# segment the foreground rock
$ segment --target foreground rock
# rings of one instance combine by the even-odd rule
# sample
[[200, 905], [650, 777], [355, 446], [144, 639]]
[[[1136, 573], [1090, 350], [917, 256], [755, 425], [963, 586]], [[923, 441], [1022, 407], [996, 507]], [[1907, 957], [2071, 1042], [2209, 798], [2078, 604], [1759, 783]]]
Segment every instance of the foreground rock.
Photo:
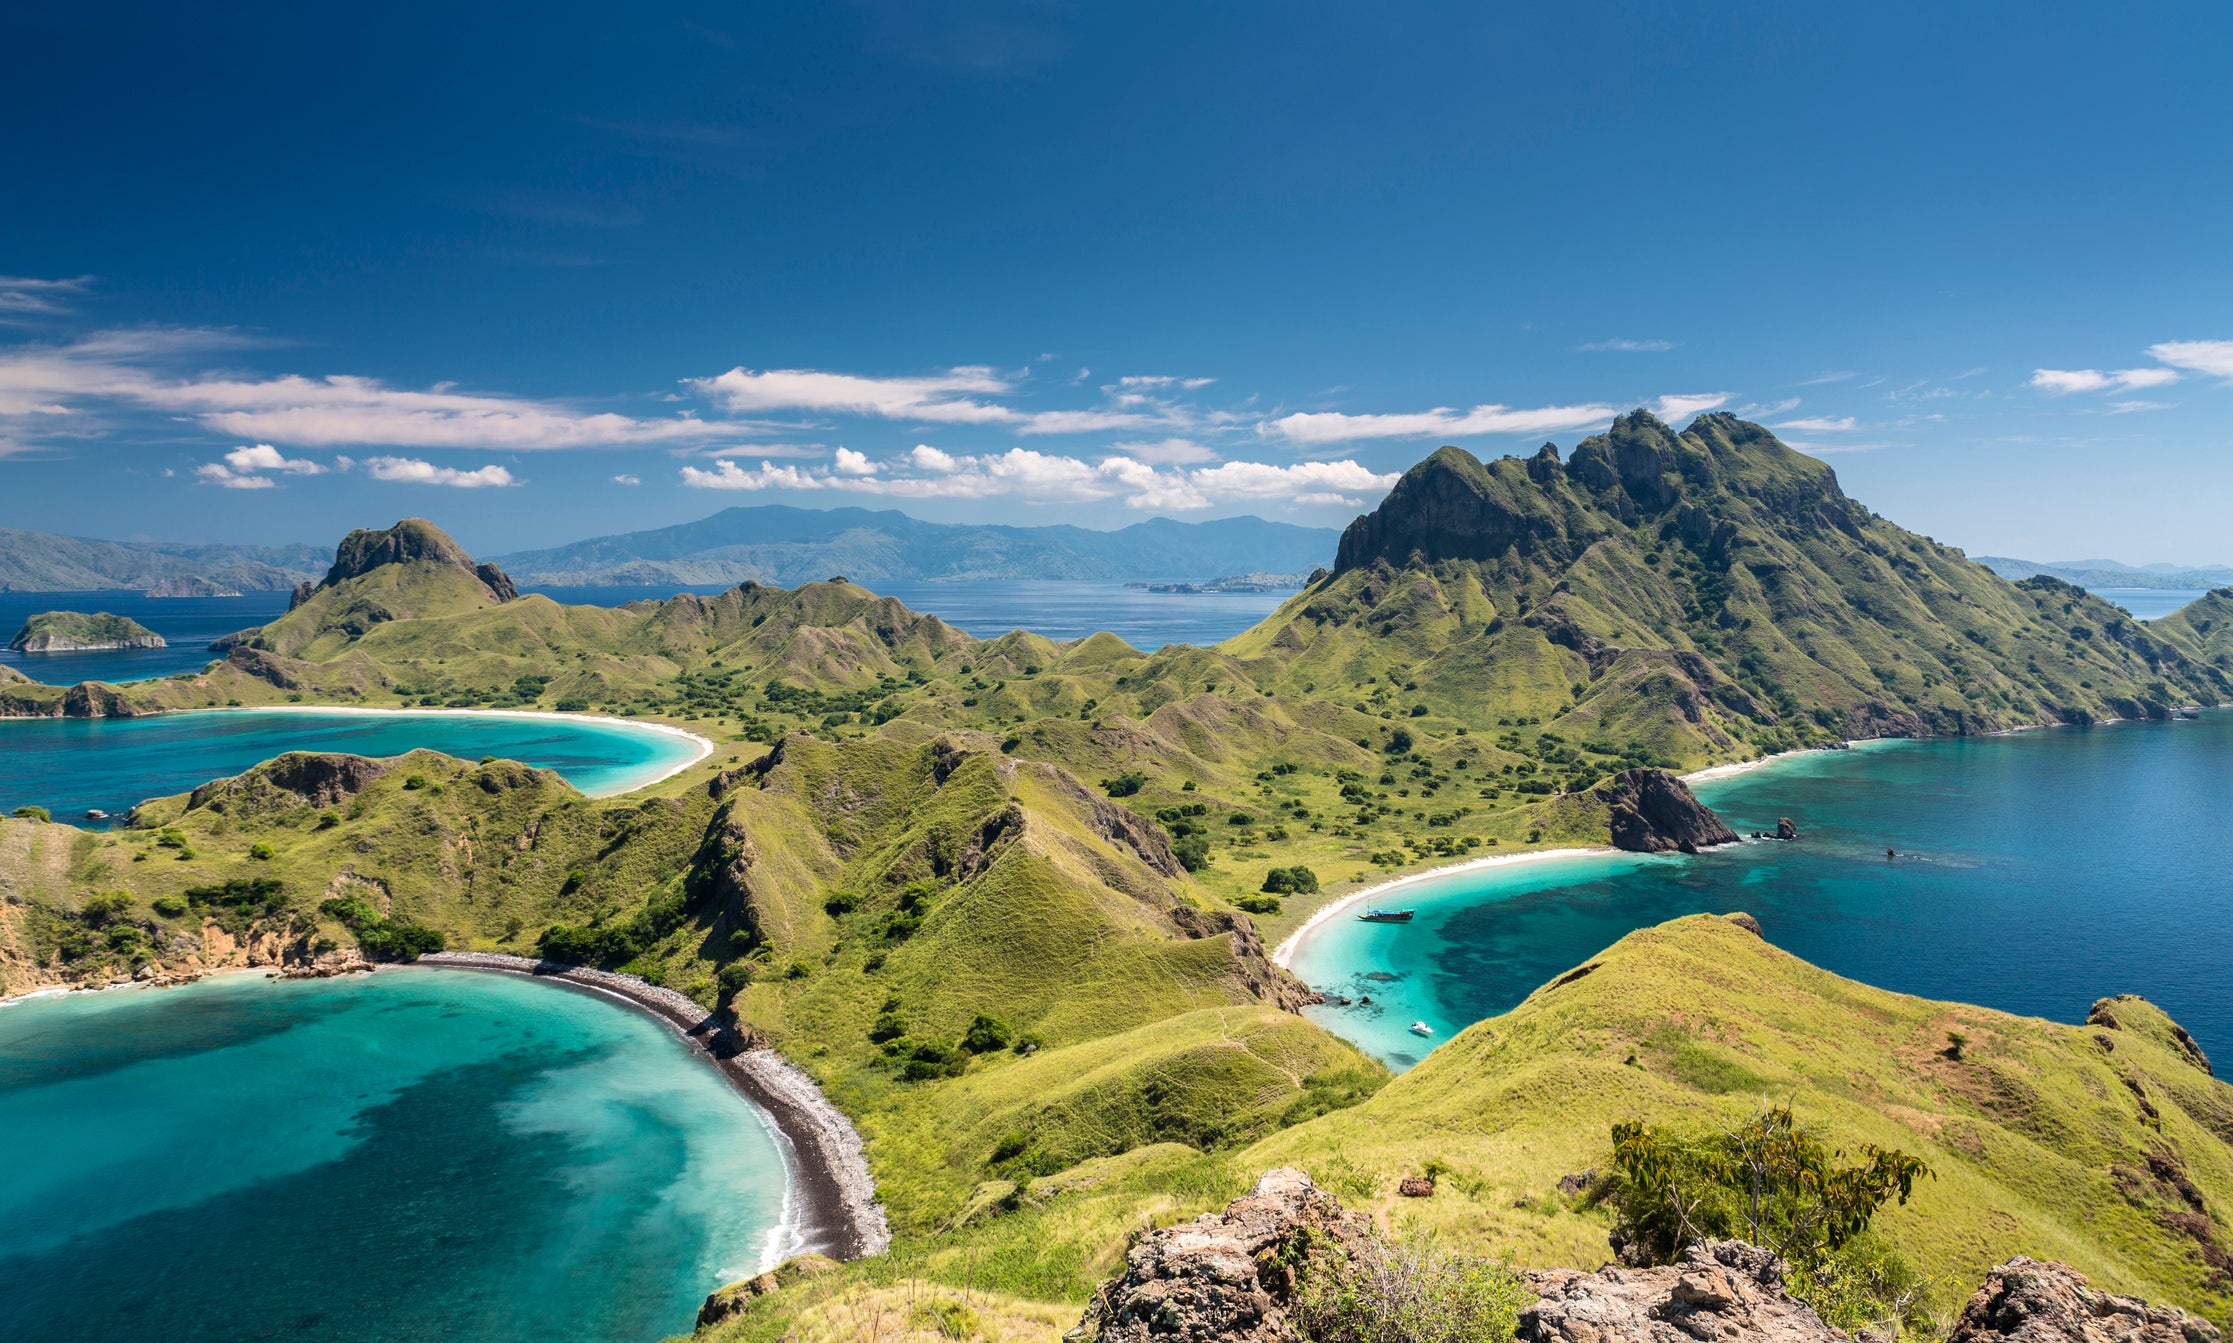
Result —
[[1659, 768], [1628, 769], [1594, 790], [1592, 795], [1607, 805], [1612, 842], [1617, 848], [1637, 852], [1696, 852], [1705, 847], [1734, 842], [1739, 838], [1712, 810], [1701, 804], [1683, 780]]
[[1526, 1273], [1527, 1282], [1542, 1299], [1521, 1312], [1517, 1337], [1525, 1343], [1613, 1343], [1614, 1339], [1642, 1343], [1694, 1343], [1698, 1340], [1743, 1340], [1759, 1343], [1840, 1343], [1849, 1336], [1822, 1321], [1812, 1308], [1785, 1292], [1780, 1264], [1769, 1251], [1742, 1242], [1723, 1241], [1691, 1247], [1683, 1264], [1645, 1269], [1604, 1268], [1593, 1274], [1564, 1269]]
[[1351, 1218], [1301, 1170], [1282, 1168], [1265, 1173], [1250, 1193], [1231, 1203], [1225, 1211], [1144, 1235], [1127, 1252], [1125, 1273], [1101, 1286], [1077, 1327], [1065, 1337], [1072, 1343], [1146, 1343], [1147, 1339], [1184, 1343], [1297, 1343], [1301, 1338], [1289, 1314], [1294, 1283], [1282, 1253], [1319, 1234], [1338, 1242], [1354, 1233]]
[[2091, 1289], [2087, 1278], [2065, 1263], [2018, 1257], [1991, 1270], [1981, 1288], [1970, 1298], [1948, 1339], [1948, 1343], [1988, 1343], [2000, 1339], [2018, 1343], [2217, 1343], [2221, 1335], [2216, 1326], [2171, 1307], [2153, 1307], [2136, 1298]]

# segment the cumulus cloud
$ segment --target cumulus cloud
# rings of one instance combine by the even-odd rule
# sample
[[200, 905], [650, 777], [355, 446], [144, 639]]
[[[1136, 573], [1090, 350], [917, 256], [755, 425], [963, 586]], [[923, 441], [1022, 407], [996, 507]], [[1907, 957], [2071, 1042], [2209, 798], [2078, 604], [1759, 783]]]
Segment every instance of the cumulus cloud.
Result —
[[1575, 347], [1578, 352], [1665, 352], [1675, 347], [1673, 342], [1656, 339], [1639, 340], [1624, 338], [1616, 338], [1602, 341], [1585, 343]]
[[[2148, 354], [2163, 363], [2173, 367], [2233, 381], [2233, 340], [2166, 341], [2149, 347]], [[2129, 384], [2133, 386], [2144, 386], [2157, 384]]]
[[375, 479], [388, 482], [438, 485], [464, 488], [507, 487], [519, 483], [505, 467], [492, 464], [470, 471], [438, 466], [422, 460], [389, 456], [373, 457], [365, 464], [367, 473]]
[[839, 475], [856, 477], [873, 475], [880, 469], [878, 464], [871, 462], [863, 453], [844, 447], [835, 449], [833, 469]]
[[[195, 475], [205, 481], [234, 489], [255, 489], [272, 488], [275, 482], [269, 478], [271, 474], [312, 475], [325, 474], [330, 468], [313, 460], [287, 458], [269, 443], [239, 446], [225, 454], [222, 462], [206, 463], [196, 468]], [[349, 458], [338, 458], [333, 469], [346, 470], [350, 464]]]
[[[2174, 368], [2137, 368], [2104, 372], [2092, 369], [2060, 370], [2040, 368], [2035, 371], [2028, 385], [2055, 395], [2111, 390], [2127, 391], [2167, 385], [2178, 380], [2181, 374]], [[2229, 352], [2233, 354], [2233, 343], [2227, 343]]]
[[1279, 464], [1232, 462], [1197, 469], [1163, 468], [1134, 456], [1111, 456], [1096, 463], [1017, 447], [1000, 453], [958, 454], [919, 444], [908, 453], [872, 473], [846, 474], [833, 467], [822, 470], [762, 461], [752, 470], [724, 458], [711, 470], [688, 465], [680, 470], [683, 482], [691, 487], [727, 490], [835, 490], [899, 498], [1007, 498], [1039, 502], [1121, 500], [1132, 509], [1192, 511], [1238, 501], [1282, 502], [1302, 505], [1357, 504], [1360, 496], [1382, 493], [1400, 477], [1394, 473], [1376, 473], [1352, 461]]
[[1351, 441], [1396, 438], [1454, 438], [1493, 434], [1528, 434], [1597, 427], [1610, 422], [1617, 413], [1610, 405], [1594, 404], [1516, 410], [1500, 404], [1484, 404], [1463, 412], [1444, 407], [1422, 412], [1355, 415], [1337, 412], [1298, 412], [1266, 422], [1264, 432], [1281, 436], [1297, 446], [1312, 447]]

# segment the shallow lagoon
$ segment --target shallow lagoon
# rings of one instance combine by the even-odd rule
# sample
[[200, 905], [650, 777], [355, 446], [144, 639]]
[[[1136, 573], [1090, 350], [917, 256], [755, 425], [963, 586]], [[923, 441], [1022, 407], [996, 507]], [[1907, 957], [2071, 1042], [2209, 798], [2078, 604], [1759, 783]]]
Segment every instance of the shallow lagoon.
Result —
[[[2210, 711], [2196, 721], [2051, 730], [1963, 740], [1888, 743], [1794, 757], [1751, 772], [1701, 783], [1696, 791], [1743, 834], [1791, 816], [1803, 834], [1798, 843], [1751, 842], [1691, 858], [1607, 854], [1489, 868], [1433, 879], [1372, 902], [1417, 907], [1412, 925], [1367, 925], [1339, 915], [1301, 942], [1293, 967], [1310, 984], [1375, 1005], [1310, 1008], [1312, 1017], [1400, 1069], [1471, 1022], [1508, 1010], [1535, 988], [1635, 929], [1688, 913], [1745, 910], [1759, 917], [1773, 943], [1840, 974], [1886, 988], [2076, 1023], [2098, 997], [2137, 992], [2162, 1006], [2217, 1057], [2233, 1055], [2233, 831], [2222, 823], [2224, 799], [2233, 795], [2233, 712]], [[1407, 1032], [1414, 1019], [1435, 1029], [1429, 1040]]]
[[640, 724], [549, 715], [460, 712], [360, 712], [278, 709], [245, 709], [173, 713], [123, 719], [0, 719], [0, 803], [6, 810], [28, 804], [47, 807], [58, 820], [76, 820], [95, 807], [118, 817], [139, 801], [185, 791], [212, 779], [228, 777], [287, 751], [320, 751], [386, 757], [425, 747], [471, 761], [491, 755], [556, 770], [586, 794], [608, 795], [641, 787], [695, 760], [703, 748], [690, 737]]
[[688, 1331], [705, 1292], [754, 1271], [777, 1245], [785, 1181], [780, 1151], [755, 1112], [659, 1022], [595, 995], [518, 978], [412, 968], [330, 981], [271, 982], [256, 974], [228, 975], [176, 990], [125, 990], [32, 999], [0, 1008], [0, 1313], [10, 1340], [92, 1343], [285, 1337], [330, 1340], [650, 1340]]

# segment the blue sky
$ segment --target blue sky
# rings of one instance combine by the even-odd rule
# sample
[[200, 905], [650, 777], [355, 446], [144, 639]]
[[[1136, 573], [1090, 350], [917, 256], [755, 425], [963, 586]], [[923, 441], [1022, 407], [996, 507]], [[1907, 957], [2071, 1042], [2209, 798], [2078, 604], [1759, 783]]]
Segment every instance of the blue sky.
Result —
[[2026, 5], [1021, 5], [11, 7], [0, 20], [11, 71], [0, 98], [0, 524], [104, 536], [328, 542], [343, 529], [424, 513], [486, 553], [689, 519], [735, 503], [876, 504], [943, 519], [1087, 523], [1244, 513], [1339, 526], [1439, 442], [1489, 455], [1575, 442], [1625, 407], [1737, 409], [1834, 464], [1851, 492], [1890, 518], [1981, 554], [2233, 562], [2233, 269], [2227, 7]]

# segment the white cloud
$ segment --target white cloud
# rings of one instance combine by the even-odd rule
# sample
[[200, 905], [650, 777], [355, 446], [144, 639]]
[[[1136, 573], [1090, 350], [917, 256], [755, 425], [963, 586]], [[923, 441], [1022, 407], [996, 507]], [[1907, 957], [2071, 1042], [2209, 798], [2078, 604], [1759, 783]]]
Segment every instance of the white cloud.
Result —
[[733, 490], [834, 490], [897, 498], [1010, 498], [1029, 501], [1078, 502], [1119, 499], [1132, 509], [1192, 511], [1236, 501], [1270, 501], [1304, 505], [1355, 504], [1357, 495], [1385, 492], [1400, 476], [1376, 473], [1352, 461], [1277, 464], [1234, 462], [1198, 469], [1163, 469], [1133, 456], [1112, 456], [1097, 463], [1019, 448], [997, 453], [962, 455], [920, 445], [890, 466], [921, 474], [842, 475], [834, 468], [818, 470], [763, 461], [752, 471], [724, 458], [711, 470], [687, 466], [680, 471], [685, 484], [698, 488]]
[[873, 475], [881, 468], [862, 453], [845, 447], [839, 447], [835, 450], [833, 470], [839, 475], [859, 477]]
[[1801, 398], [1792, 397], [1772, 403], [1750, 403], [1736, 408], [1732, 413], [1742, 418], [1758, 419], [1764, 417], [1783, 414], [1797, 408], [1801, 403]]
[[1721, 407], [1733, 398], [1730, 393], [1711, 393], [1707, 394], [1673, 394], [1659, 397], [1655, 412], [1659, 419], [1672, 424]]
[[1850, 416], [1838, 417], [1818, 417], [1801, 418], [1780, 422], [1770, 427], [1780, 430], [1797, 430], [1805, 432], [1842, 432], [1856, 430], [1858, 426], [1856, 419]]
[[518, 482], [505, 467], [493, 464], [469, 471], [437, 466], [422, 460], [389, 456], [373, 457], [366, 464], [366, 471], [375, 479], [387, 482], [428, 484], [467, 488], [512, 486]]
[[[2167, 385], [2177, 381], [2181, 375], [2173, 368], [2138, 368], [2105, 372], [2093, 369], [2059, 370], [2041, 368], [2036, 370], [2027, 385], [2057, 395], [2108, 390], [2136, 390]], [[2227, 349], [2229, 368], [2233, 368], [2233, 342], [2228, 342]], [[2167, 347], [2158, 345], [2150, 350], [2159, 358], [2165, 358], [2159, 352]]]
[[424, 391], [390, 387], [375, 379], [351, 376], [170, 376], [158, 364], [242, 343], [228, 333], [158, 330], [99, 333], [67, 345], [16, 346], [0, 352], [0, 417], [69, 413], [91, 403], [186, 417], [225, 435], [299, 447], [377, 446], [402, 448], [538, 450], [692, 443], [738, 435], [740, 427], [681, 416], [654, 419], [583, 410], [562, 402], [458, 391], [447, 383]]
[[2123, 414], [2172, 408], [2174, 403], [2151, 401], [2140, 399], [2128, 399], [2111, 403], [2107, 414]]
[[1657, 339], [1638, 340], [1623, 338], [1617, 338], [1602, 341], [1585, 343], [1574, 347], [1579, 352], [1663, 352], [1674, 348], [1674, 342]]
[[977, 424], [1013, 421], [1018, 412], [972, 398], [1011, 392], [1014, 384], [987, 367], [958, 367], [933, 377], [879, 378], [797, 369], [749, 370], [740, 366], [711, 378], [687, 380], [692, 387], [734, 411], [811, 411], [930, 422]]
[[[2233, 340], [2167, 341], [2151, 346], [2147, 351], [2150, 356], [2173, 367], [2233, 381]], [[2136, 386], [2155, 384], [2132, 384]]]
[[1262, 432], [1275, 433], [1302, 447], [1361, 440], [1395, 438], [1453, 438], [1492, 434], [1529, 434], [1596, 427], [1610, 422], [1617, 413], [1610, 405], [1594, 404], [1517, 410], [1498, 404], [1486, 404], [1462, 413], [1446, 407], [1415, 413], [1353, 415], [1336, 412], [1296, 412], [1259, 426]]
[[1215, 461], [1219, 457], [1215, 451], [1190, 439], [1174, 437], [1156, 441], [1119, 442], [1111, 445], [1110, 452], [1132, 457], [1144, 462], [1160, 465], [1190, 465]]
[[206, 481], [231, 489], [272, 489], [276, 483], [266, 476], [236, 473], [221, 463], [206, 463], [196, 468], [195, 474]]
[[611, 479], [612, 483], [627, 486], [640, 486], [642, 482], [640, 477], [633, 474], [624, 473], [614, 475]]
[[1128, 375], [1119, 377], [1117, 387], [1122, 390], [1136, 392], [1179, 390], [1197, 390], [1214, 382], [1215, 378], [1203, 377], [1180, 377], [1164, 375]]
[[270, 444], [243, 445], [227, 453], [224, 460], [233, 470], [241, 472], [273, 472], [308, 475], [323, 474], [328, 468], [316, 462], [306, 459], [288, 459]]

